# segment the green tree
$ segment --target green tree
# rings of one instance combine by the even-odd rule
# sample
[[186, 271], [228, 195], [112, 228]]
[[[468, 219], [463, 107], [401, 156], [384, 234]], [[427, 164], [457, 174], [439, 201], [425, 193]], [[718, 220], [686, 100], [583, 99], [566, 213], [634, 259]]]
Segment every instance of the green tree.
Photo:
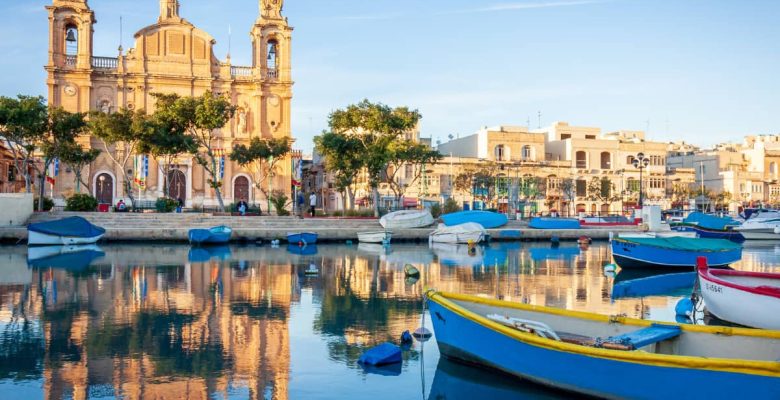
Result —
[[338, 191], [342, 194], [343, 204], [343, 208], [347, 210], [347, 198], [349, 198], [349, 209], [353, 211], [355, 204], [353, 185], [356, 177], [363, 167], [362, 150], [362, 142], [356, 137], [352, 135], [342, 133], [324, 132], [323, 134], [314, 138], [315, 148], [317, 152], [323, 156], [326, 170], [334, 177], [334, 183]]
[[155, 159], [159, 171], [164, 178], [163, 191], [164, 197], [168, 197], [170, 190], [170, 183], [169, 179], [170, 173], [176, 161], [181, 155], [194, 153], [197, 149], [194, 140], [175, 124], [158, 117], [155, 112], [148, 124], [149, 128], [149, 136], [138, 145], [138, 152], [149, 155]]
[[17, 98], [0, 97], [0, 136], [4, 141], [7, 147], [11, 152], [15, 162], [16, 170], [24, 176], [26, 192], [31, 193], [33, 176], [30, 169], [37, 169], [34, 158], [39, 148], [39, 143], [48, 130], [48, 109], [43, 98], [30, 96], [18, 95]]
[[391, 108], [381, 103], [372, 103], [367, 99], [355, 105], [350, 105], [346, 109], [333, 111], [329, 117], [330, 132], [353, 135], [361, 141], [363, 163], [368, 175], [369, 184], [373, 192], [375, 217], [379, 215], [379, 195], [378, 188], [390, 158], [391, 152], [387, 150], [392, 143], [416, 127], [421, 117], [420, 112], [404, 107]]
[[486, 203], [490, 203], [495, 195], [496, 189], [496, 180], [498, 168], [492, 163], [485, 163], [475, 166], [467, 167], [459, 174], [455, 177], [454, 184], [455, 189], [462, 192], [466, 192], [471, 194], [473, 199], [480, 199]]
[[603, 204], [610, 204], [620, 199], [620, 196], [616, 192], [614, 183], [608, 177], [593, 177], [587, 187], [587, 197], [593, 201], [598, 201]]
[[[414, 142], [410, 140], [397, 140], [392, 142], [388, 146], [388, 161], [383, 176], [385, 181], [393, 192], [398, 203], [407, 188], [419, 180], [425, 170], [426, 166], [434, 165], [444, 157], [438, 152], [423, 144]], [[410, 166], [413, 173], [411, 177], [407, 176], [407, 180], [403, 183], [397, 178], [398, 172], [405, 169]]]
[[285, 159], [285, 156], [289, 154], [291, 150], [291, 143], [289, 139], [283, 138], [262, 139], [257, 137], [253, 137], [248, 145], [240, 144], [234, 146], [230, 155], [230, 159], [251, 172], [253, 177], [254, 186], [258, 189], [270, 200], [272, 194], [263, 189], [265, 181], [275, 176], [278, 162]]
[[[83, 114], [79, 113], [71, 113], [59, 108], [49, 109], [48, 128], [45, 133], [38, 138], [38, 147], [43, 161], [35, 166], [39, 175], [39, 198], [45, 198], [45, 192], [46, 172], [53, 162], [75, 143], [75, 139], [85, 131], [87, 125]], [[43, 211], [43, 202], [38, 202], [38, 211]]]
[[75, 175], [76, 193], [81, 193], [81, 184], [87, 187], [87, 191], [89, 192], [90, 186], [88, 182], [83, 179], [83, 170], [97, 159], [101, 152], [99, 149], [85, 149], [80, 145], [74, 141], [75, 142], [68, 143], [62, 148], [59, 156], [60, 160], [72, 168]]
[[215, 192], [218, 202], [220, 211], [224, 212], [225, 208], [221, 192], [222, 185], [219, 168], [220, 151], [222, 136], [220, 132], [234, 116], [236, 109], [226, 97], [207, 92], [198, 97], [181, 97], [175, 94], [155, 94], [157, 101], [156, 117], [175, 127], [191, 138], [197, 149], [193, 154], [197, 163], [202, 166], [209, 176], [208, 183]]
[[105, 153], [122, 173], [125, 193], [135, 208], [135, 198], [133, 192], [133, 180], [130, 173], [128, 173], [128, 168], [131, 158], [137, 154], [140, 147], [145, 143], [149, 143], [154, 131], [153, 121], [143, 110], [136, 111], [123, 109], [111, 114], [99, 112], [93, 112], [90, 117], [89, 129], [93, 135], [102, 141]]
[[570, 210], [575, 206], [574, 202], [576, 198], [576, 184], [574, 179], [570, 178], [563, 178], [560, 183], [560, 190], [564, 199], [567, 203], [567, 214], [571, 215], [575, 214]]

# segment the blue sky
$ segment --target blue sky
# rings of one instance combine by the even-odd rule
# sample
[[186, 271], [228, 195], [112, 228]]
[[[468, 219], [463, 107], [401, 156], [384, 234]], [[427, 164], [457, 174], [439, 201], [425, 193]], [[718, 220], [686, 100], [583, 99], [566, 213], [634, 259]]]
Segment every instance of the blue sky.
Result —
[[[779, 133], [780, 72], [780, 2], [772, 0], [719, 1], [715, 0], [350, 0], [285, 0], [285, 13], [295, 30], [293, 40], [293, 134], [302, 150], [311, 150], [311, 138], [327, 127], [327, 114], [333, 110], [365, 98], [391, 105], [406, 105], [421, 110], [423, 135], [444, 141], [449, 134], [464, 136], [484, 125], [537, 125], [540, 110], [542, 126], [557, 120], [610, 130], [624, 129], [649, 130], [650, 140], [683, 140], [702, 145], [738, 140], [745, 134]], [[0, 95], [46, 94], [44, 66], [47, 49], [47, 18], [44, 8], [51, 0], [2, 0], [4, 15], [14, 15], [0, 26]], [[257, 0], [181, 0], [181, 15], [217, 38], [216, 55], [222, 60], [227, 52], [228, 26], [232, 27], [232, 64], [250, 65], [251, 50], [248, 33], [257, 15]], [[124, 48], [132, 47], [132, 33], [157, 20], [158, 0], [89, 0], [98, 21], [95, 30], [95, 55], [115, 56], [119, 40], [119, 18], [124, 19]]]

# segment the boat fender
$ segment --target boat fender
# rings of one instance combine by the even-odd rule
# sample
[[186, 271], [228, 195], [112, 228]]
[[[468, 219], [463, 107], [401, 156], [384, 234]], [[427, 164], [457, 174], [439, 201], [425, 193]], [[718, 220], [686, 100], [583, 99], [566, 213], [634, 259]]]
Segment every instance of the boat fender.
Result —
[[403, 332], [400, 339], [401, 344], [410, 344], [413, 342], [413, 338], [409, 330], [407, 330]]
[[603, 270], [604, 268], [604, 272], [615, 272], [617, 268], [617, 265], [613, 263], [609, 263], [609, 264], [604, 265]]
[[419, 341], [425, 341], [431, 337], [432, 336], [432, 332], [426, 328], [424, 327], [420, 327], [413, 332], [413, 337], [417, 339]]
[[774, 231], [775, 234], [780, 234], [780, 226], [776, 226], [773, 231]]
[[683, 298], [678, 301], [675, 307], [675, 311], [677, 316], [688, 316], [692, 315], [693, 309], [693, 302], [688, 298]]
[[410, 264], [406, 264], [404, 267], [404, 273], [406, 277], [418, 277], [420, 276], [420, 272], [417, 268]]
[[393, 364], [402, 362], [401, 349], [400, 347], [388, 342], [385, 342], [366, 351], [358, 358], [358, 363], [365, 365], [377, 365], [375, 366]]

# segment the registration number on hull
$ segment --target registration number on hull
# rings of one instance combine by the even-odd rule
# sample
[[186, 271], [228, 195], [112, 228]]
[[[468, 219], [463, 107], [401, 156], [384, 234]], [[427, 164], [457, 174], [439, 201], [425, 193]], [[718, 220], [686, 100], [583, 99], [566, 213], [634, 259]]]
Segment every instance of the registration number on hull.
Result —
[[704, 284], [705, 290], [716, 293], [721, 293], [723, 292], [723, 288], [722, 286], [706, 282]]

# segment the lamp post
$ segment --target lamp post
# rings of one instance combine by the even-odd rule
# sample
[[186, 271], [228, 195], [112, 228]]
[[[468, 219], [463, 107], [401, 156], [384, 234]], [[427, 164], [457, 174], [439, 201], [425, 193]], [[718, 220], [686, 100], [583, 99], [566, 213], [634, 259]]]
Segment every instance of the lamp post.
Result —
[[649, 166], [650, 162], [649, 158], [645, 157], [644, 153], [640, 152], [633, 160], [632, 163], [635, 168], [639, 169], [640, 174], [639, 185], [639, 208], [643, 207], [643, 170]]

